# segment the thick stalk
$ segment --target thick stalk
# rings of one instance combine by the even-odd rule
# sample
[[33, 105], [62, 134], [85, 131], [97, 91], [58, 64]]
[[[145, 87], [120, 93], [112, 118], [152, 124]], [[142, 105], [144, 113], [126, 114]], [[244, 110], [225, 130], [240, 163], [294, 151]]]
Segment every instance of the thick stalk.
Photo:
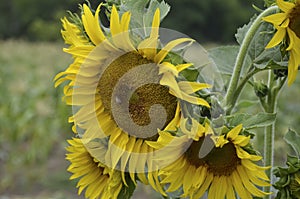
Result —
[[[274, 147], [275, 131], [275, 127], [276, 121], [270, 125], [265, 127], [265, 146], [264, 150], [265, 166], [269, 166], [272, 168], [271, 169], [266, 171], [267, 176], [269, 177], [271, 184], [274, 184], [272, 172], [273, 165], [274, 167]], [[272, 71], [269, 71], [269, 88], [271, 89], [269, 92], [267, 102], [267, 106], [265, 111], [269, 113], [276, 113], [277, 102], [277, 98], [282, 88], [285, 83], [287, 78], [286, 77], [281, 80], [277, 86], [274, 86], [274, 75]], [[264, 187], [264, 191], [269, 192], [270, 192], [271, 188], [272, 187]], [[268, 199], [271, 199], [271, 196], [267, 196], [264, 198]]]
[[235, 104], [233, 102], [233, 98], [235, 95], [239, 95], [239, 93], [236, 93], [236, 91], [239, 81], [241, 74], [242, 69], [248, 50], [252, 40], [253, 39], [255, 34], [259, 28], [261, 24], [262, 20], [262, 18], [272, 13], [279, 8], [276, 6], [272, 6], [262, 12], [255, 20], [252, 24], [245, 36], [245, 37], [242, 43], [237, 56], [232, 77], [229, 84], [228, 90], [225, 97], [225, 106], [227, 110], [227, 114], [231, 114], [230, 113], [233, 108]]

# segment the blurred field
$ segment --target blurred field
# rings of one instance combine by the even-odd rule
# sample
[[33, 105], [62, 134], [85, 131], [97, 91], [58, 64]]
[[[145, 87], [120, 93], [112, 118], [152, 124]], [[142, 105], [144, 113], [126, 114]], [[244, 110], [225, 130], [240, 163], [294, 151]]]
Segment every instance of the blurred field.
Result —
[[[65, 159], [65, 155], [66, 138], [72, 137], [70, 125], [67, 122], [67, 118], [70, 113], [70, 109], [65, 104], [61, 102], [62, 92], [61, 88], [54, 90], [53, 83], [53, 79], [56, 73], [64, 69], [72, 60], [70, 56], [62, 52], [63, 44], [57, 43], [29, 43], [22, 41], [0, 41], [0, 199], [27, 199], [31, 198], [42, 199], [55, 198], [53, 199], [76, 198], [83, 198], [76, 195], [75, 183], [68, 180], [69, 176], [66, 170], [68, 163]], [[299, 80], [294, 85], [289, 88], [285, 88], [284, 94], [280, 98], [279, 107], [277, 135], [281, 135], [287, 131], [288, 127], [292, 127], [295, 129], [300, 129], [299, 119], [300, 121], [299, 88]], [[282, 140], [281, 136], [277, 136], [276, 141], [276, 151], [281, 153], [276, 153], [276, 162], [282, 165], [285, 157], [282, 151], [287, 151], [287, 147]], [[143, 187], [139, 186], [134, 198], [157, 198], [153, 193], [149, 187]], [[243, 98], [252, 98], [253, 93], [248, 92]], [[253, 111], [258, 110], [256, 106]], [[263, 145], [258, 148], [262, 149]]]

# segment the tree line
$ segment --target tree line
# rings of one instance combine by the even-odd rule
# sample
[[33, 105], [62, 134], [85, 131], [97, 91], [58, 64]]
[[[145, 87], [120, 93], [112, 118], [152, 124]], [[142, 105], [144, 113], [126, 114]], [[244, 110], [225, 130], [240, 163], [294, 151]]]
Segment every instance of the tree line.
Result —
[[[176, 30], [186, 34], [201, 42], [232, 42], [234, 39], [234, 34], [237, 28], [243, 24], [248, 22], [250, 18], [256, 11], [251, 5], [263, 6], [262, 0], [176, 0], [164, 0], [171, 6], [171, 10], [169, 14], [162, 24], [162, 27]], [[66, 15], [66, 10], [73, 12], [79, 12], [78, 5], [85, 0], [53, 0], [49, 1], [31, 0], [10, 0], [0, 4], [0, 10], [1, 14], [0, 21], [0, 39], [7, 39], [11, 38], [24, 39], [32, 41], [54, 41], [61, 40], [60, 32], [61, 26], [60, 19]], [[100, 0], [90, 0], [91, 4], [96, 6]]]

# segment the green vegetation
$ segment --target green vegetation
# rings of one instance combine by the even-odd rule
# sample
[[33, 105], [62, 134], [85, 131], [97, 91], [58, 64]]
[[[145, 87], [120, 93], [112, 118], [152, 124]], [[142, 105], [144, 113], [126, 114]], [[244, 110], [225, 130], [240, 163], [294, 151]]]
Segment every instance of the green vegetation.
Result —
[[[169, 15], [163, 23], [162, 27], [176, 30], [184, 33], [196, 39], [202, 43], [206, 43], [210, 41], [217, 42], [233, 42], [236, 28], [247, 22], [250, 17], [256, 12], [251, 6], [252, 3], [262, 8], [263, 0], [229, 0], [225, 1], [219, 0], [208, 0], [204, 1], [194, 0], [166, 0], [164, 1], [172, 6], [171, 11]], [[75, 12], [79, 12], [78, 4], [84, 2], [84, 0], [70, 0], [66, 1], [56, 0], [49, 1], [29, 0], [12, 0], [0, 5], [1, 18], [0, 19], [0, 39], [15, 38], [19, 38], [28, 39], [32, 41], [52, 41], [61, 40], [59, 32], [61, 28], [60, 18], [66, 16], [66, 9]], [[90, 0], [93, 8], [95, 8], [101, 0]]]
[[[51, 158], [60, 159], [64, 160], [63, 147], [66, 143], [65, 138], [70, 136], [70, 128], [66, 121], [69, 114], [69, 110], [61, 101], [61, 96], [62, 92], [54, 89], [52, 81], [55, 74], [66, 66], [71, 58], [61, 52], [62, 45], [46, 43], [41, 43], [31, 44], [20, 41], [1, 41], [0, 46], [0, 108], [0, 196], [2, 192], [17, 191], [21, 193], [32, 188], [31, 185], [37, 185], [42, 186], [49, 182], [50, 178], [59, 177], [58, 181], [67, 181], [69, 175], [64, 171], [60, 171], [63, 175], [51, 171], [51, 164], [56, 164], [56, 162], [51, 163]], [[60, 161], [62, 165], [66, 165], [64, 161]]]

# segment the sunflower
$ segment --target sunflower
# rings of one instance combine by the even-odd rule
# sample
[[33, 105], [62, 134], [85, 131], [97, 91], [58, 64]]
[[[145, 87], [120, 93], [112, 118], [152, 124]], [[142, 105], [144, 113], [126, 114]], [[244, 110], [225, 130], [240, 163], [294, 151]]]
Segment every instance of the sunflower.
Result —
[[[159, 129], [167, 131], [176, 130], [181, 116], [181, 101], [210, 107], [206, 101], [195, 94], [199, 90], [209, 88], [208, 84], [186, 81], [179, 73], [193, 65], [188, 63], [173, 64], [168, 57], [172, 49], [179, 45], [189, 44], [194, 41], [189, 38], [180, 38], [171, 41], [164, 46], [160, 47], [159, 37], [160, 9], [156, 10], [153, 19], [150, 34], [147, 38], [142, 39], [129, 30], [131, 12], [125, 12], [120, 16], [115, 6], [112, 7], [109, 31], [105, 32], [99, 22], [100, 3], [94, 15], [88, 6], [84, 4], [81, 19], [81, 25], [64, 18], [62, 36], [70, 47], [63, 50], [73, 56], [74, 62], [64, 71], [55, 76], [55, 87], [66, 81], [69, 83], [64, 87], [64, 99], [66, 103], [73, 106], [74, 114], [69, 118], [69, 122], [74, 122], [74, 130], [80, 138], [84, 138], [84, 145], [92, 142], [94, 146], [99, 140], [106, 140], [105, 154], [94, 152], [88, 149], [92, 156], [96, 159], [112, 168], [121, 170], [123, 180], [126, 185], [124, 173], [129, 172], [133, 181], [135, 181], [135, 172], [143, 183], [157, 184], [158, 178], [152, 175], [152, 171], [158, 172], [156, 167], [152, 163], [151, 159], [154, 149], [144, 141], [157, 139]], [[150, 172], [146, 178], [145, 174], [146, 170]]]
[[[70, 178], [71, 180], [79, 178], [81, 179], [77, 182], [78, 194], [79, 196], [85, 188], [85, 197], [92, 199], [100, 198], [105, 199], [116, 199], [121, 191], [123, 184], [122, 185], [121, 175], [119, 171], [115, 171], [109, 168], [91, 156], [82, 142], [82, 140], [77, 138], [73, 138], [72, 140], [68, 140], [69, 146], [66, 148], [68, 152], [66, 159], [72, 163], [68, 168], [69, 173], [70, 172], [74, 174]], [[95, 147], [94, 150], [98, 150]]]
[[[149, 141], [149, 145], [157, 149], [172, 142], [178, 144], [168, 148], [176, 156], [170, 157], [168, 161], [172, 163], [160, 170], [159, 175], [161, 179], [161, 183], [166, 186], [166, 192], [174, 192], [182, 189], [181, 197], [201, 198], [207, 190], [208, 195], [208, 199], [222, 198], [233, 199], [237, 198], [236, 193], [240, 198], [245, 199], [252, 198], [252, 195], [262, 197], [268, 194], [260, 190], [255, 186], [270, 186], [268, 177], [265, 173], [266, 167], [260, 167], [252, 162], [257, 161], [262, 158], [256, 155], [250, 154], [242, 148], [249, 144], [250, 137], [238, 134], [243, 130], [241, 125], [237, 126], [231, 130], [226, 135], [218, 136], [214, 135], [213, 131], [208, 123], [204, 127], [192, 118], [191, 130], [187, 129], [184, 124], [180, 125], [183, 136], [177, 137], [173, 136], [167, 132], [161, 132], [157, 142]], [[189, 148], [183, 148], [189, 142]], [[191, 142], [187, 141], [191, 138], [193, 138]], [[187, 119], [182, 123], [187, 123]], [[177, 158], [180, 153], [182, 155]]]
[[286, 37], [288, 34], [287, 42], [289, 46], [285, 49], [290, 52], [290, 56], [288, 66], [288, 85], [291, 85], [295, 80], [298, 72], [298, 68], [300, 64], [300, 0], [296, 0], [295, 3], [287, 2], [283, 0], [277, 0], [277, 6], [284, 12], [274, 14], [263, 18], [266, 21], [272, 23], [277, 30], [274, 36], [265, 48], [271, 48], [277, 45], [282, 42], [285, 42]]

